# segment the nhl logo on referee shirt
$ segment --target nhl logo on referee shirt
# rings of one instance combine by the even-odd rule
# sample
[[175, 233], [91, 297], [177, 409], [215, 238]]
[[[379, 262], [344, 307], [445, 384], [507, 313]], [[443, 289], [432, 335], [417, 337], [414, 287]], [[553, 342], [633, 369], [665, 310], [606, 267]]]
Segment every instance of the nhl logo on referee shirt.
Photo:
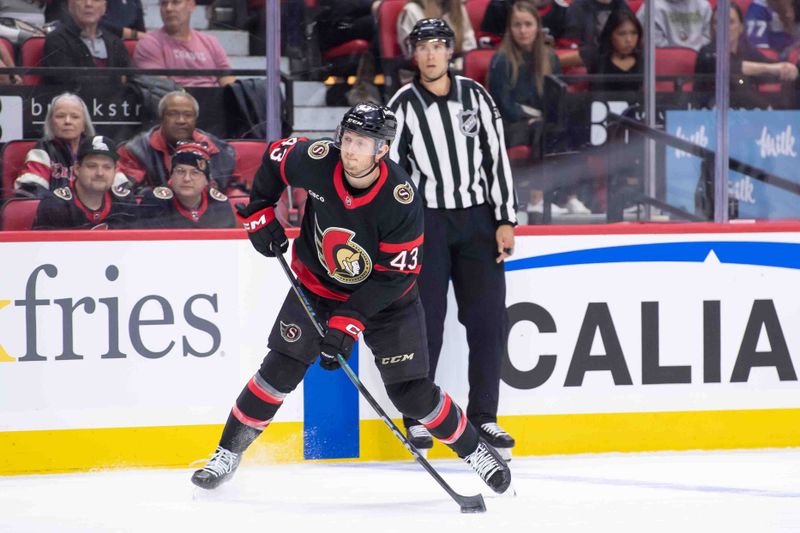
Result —
[[328, 155], [329, 151], [329, 147], [330, 141], [326, 141], [317, 141], [310, 145], [307, 152], [310, 158], [318, 160], [321, 159]]
[[289, 343], [293, 343], [297, 341], [301, 338], [302, 332], [299, 326], [295, 324], [287, 324], [280, 320], [280, 330], [282, 338]]
[[477, 115], [478, 111], [477, 109], [463, 109], [462, 111], [458, 112], [459, 124], [461, 132], [465, 135], [470, 137], [474, 137], [478, 135], [480, 127]]
[[410, 204], [413, 200], [413, 190], [408, 182], [404, 182], [404, 183], [396, 186], [393, 192], [395, 198], [399, 203], [404, 204]]

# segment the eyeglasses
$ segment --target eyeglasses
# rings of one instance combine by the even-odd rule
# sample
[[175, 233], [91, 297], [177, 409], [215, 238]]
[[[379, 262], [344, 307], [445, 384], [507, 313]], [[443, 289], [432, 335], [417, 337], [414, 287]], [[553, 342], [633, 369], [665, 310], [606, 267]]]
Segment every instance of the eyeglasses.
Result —
[[181, 178], [185, 177], [188, 174], [191, 178], [196, 179], [201, 178], [205, 178], [205, 173], [195, 168], [178, 167], [172, 170], [172, 175]]

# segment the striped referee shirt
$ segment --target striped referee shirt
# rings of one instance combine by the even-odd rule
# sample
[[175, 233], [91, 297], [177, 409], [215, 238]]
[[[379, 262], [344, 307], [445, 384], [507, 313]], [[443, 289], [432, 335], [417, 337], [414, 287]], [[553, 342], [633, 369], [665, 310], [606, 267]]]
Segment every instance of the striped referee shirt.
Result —
[[397, 134], [390, 150], [390, 158], [399, 163], [410, 174], [422, 196], [424, 207], [453, 209], [470, 207], [489, 203], [493, 208], [496, 221], [516, 224], [516, 202], [510, 166], [505, 146], [502, 122], [499, 111], [488, 92], [474, 80], [451, 74], [451, 89], [447, 96], [436, 96], [422, 86], [418, 78], [400, 89], [389, 102], [389, 106], [396, 115], [398, 122]]

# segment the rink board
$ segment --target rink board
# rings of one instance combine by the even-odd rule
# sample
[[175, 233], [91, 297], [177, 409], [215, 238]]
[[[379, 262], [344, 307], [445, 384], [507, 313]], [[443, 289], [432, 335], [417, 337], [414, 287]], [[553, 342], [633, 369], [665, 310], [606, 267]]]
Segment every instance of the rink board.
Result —
[[[742, 225], [652, 225], [521, 229], [513, 259], [507, 263], [508, 303], [511, 326], [501, 385], [500, 420], [518, 438], [517, 455], [594, 452], [798, 446], [800, 442], [800, 399], [796, 374], [800, 302], [792, 289], [800, 282], [800, 223]], [[289, 287], [278, 264], [256, 254], [238, 231], [0, 234], [0, 406], [0, 474], [86, 470], [111, 467], [184, 466], [212, 451], [231, 405], [266, 353], [266, 339]], [[393, 461], [408, 455], [341, 373], [330, 374], [313, 367], [306, 381], [287, 400], [247, 461], [292, 462], [314, 459]], [[436, 380], [462, 405], [466, 399], [466, 345], [451, 293], [444, 347]], [[400, 418], [384, 393], [369, 350], [360, 343], [357, 370], [366, 385], [393, 418]], [[436, 447], [431, 456], [449, 456], [449, 449]]]

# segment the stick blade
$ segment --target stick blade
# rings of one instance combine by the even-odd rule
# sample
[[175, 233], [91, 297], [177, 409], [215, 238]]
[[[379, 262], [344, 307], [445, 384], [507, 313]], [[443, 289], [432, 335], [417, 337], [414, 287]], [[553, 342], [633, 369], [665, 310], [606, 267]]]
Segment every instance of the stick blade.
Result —
[[462, 513], [481, 513], [486, 511], [485, 503], [482, 495], [479, 494], [474, 496], [460, 496], [458, 499], [458, 503], [460, 504]]

